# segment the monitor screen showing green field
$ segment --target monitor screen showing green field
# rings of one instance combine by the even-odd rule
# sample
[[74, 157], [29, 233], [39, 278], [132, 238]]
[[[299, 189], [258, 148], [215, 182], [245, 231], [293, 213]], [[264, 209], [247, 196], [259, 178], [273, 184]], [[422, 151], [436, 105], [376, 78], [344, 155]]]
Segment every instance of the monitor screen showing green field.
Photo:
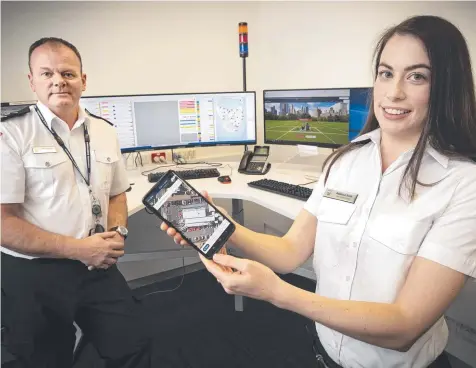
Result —
[[265, 143], [286, 144], [301, 144], [325, 147], [337, 147], [349, 143], [349, 115], [350, 89], [316, 89], [314, 90], [272, 90], [264, 91]]

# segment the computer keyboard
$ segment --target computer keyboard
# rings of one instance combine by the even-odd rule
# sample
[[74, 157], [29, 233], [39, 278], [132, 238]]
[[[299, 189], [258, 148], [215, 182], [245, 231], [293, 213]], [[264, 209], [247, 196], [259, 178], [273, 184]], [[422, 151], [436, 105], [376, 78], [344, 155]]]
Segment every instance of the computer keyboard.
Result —
[[253, 181], [248, 183], [249, 186], [254, 188], [263, 190], [300, 200], [305, 201], [309, 198], [312, 192], [312, 189], [300, 186], [274, 180], [268, 179], [259, 179], [261, 180]]
[[[219, 171], [215, 168], [210, 169], [195, 169], [187, 170], [175, 171], [179, 176], [185, 180], [199, 179], [206, 178], [219, 177], [220, 175]], [[148, 174], [148, 182], [158, 182], [165, 173], [166, 172], [157, 172]]]

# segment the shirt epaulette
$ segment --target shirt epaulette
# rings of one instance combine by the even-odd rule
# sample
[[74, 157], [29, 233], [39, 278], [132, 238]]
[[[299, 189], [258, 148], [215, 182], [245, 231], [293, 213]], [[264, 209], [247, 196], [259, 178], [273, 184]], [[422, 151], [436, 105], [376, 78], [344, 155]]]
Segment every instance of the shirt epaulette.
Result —
[[104, 118], [93, 114], [86, 109], [85, 108], [85, 112], [89, 115], [95, 118], [100, 119], [104, 121], [109, 124], [109, 125], [114, 126], [111, 122]]
[[15, 117], [19, 117], [25, 115], [31, 111], [29, 106], [27, 106], [17, 111], [11, 112], [8, 114], [4, 116], [2, 114], [1, 118], [1, 122], [3, 122]]

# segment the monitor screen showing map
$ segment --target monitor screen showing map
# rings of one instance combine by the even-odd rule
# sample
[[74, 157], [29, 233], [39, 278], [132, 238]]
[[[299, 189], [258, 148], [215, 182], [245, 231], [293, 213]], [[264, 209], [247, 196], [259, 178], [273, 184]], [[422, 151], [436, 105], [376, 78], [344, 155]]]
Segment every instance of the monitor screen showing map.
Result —
[[218, 93], [168, 94], [113, 96], [96, 96], [82, 97], [80, 104], [92, 114], [102, 117], [112, 123], [116, 128], [120, 145], [122, 152], [183, 147], [226, 145], [243, 145], [256, 143], [256, 101], [255, 92], [224, 92]]

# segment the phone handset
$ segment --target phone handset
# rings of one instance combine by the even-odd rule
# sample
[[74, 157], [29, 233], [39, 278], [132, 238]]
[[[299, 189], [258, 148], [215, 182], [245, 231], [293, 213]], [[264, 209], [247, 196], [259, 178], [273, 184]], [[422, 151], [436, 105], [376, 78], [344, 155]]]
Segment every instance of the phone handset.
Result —
[[238, 170], [240, 172], [245, 172], [251, 159], [252, 159], [252, 151], [245, 151], [241, 160]]
[[262, 174], [264, 175], [269, 172], [269, 171], [271, 168], [271, 163], [267, 162], [263, 169], [263, 170]]

